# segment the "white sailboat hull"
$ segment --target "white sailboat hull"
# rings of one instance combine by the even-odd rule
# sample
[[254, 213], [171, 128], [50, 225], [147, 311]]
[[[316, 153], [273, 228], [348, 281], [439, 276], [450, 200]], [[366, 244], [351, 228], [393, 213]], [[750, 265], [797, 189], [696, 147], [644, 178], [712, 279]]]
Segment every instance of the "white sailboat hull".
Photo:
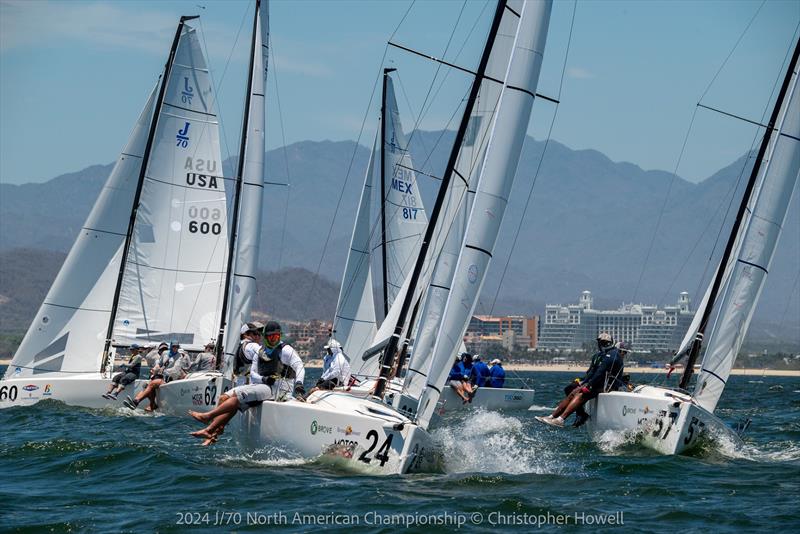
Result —
[[216, 406], [219, 396], [231, 387], [231, 382], [218, 371], [196, 372], [181, 380], [177, 380], [160, 386], [157, 393], [158, 411], [167, 415], [182, 416], [186, 415], [188, 410], [203, 412], [211, 411]]
[[531, 389], [497, 388], [481, 387], [476, 392], [471, 403], [464, 404], [456, 392], [451, 387], [446, 387], [441, 396], [442, 407], [438, 410], [440, 414], [463, 411], [479, 408], [492, 411], [501, 411], [528, 410], [533, 404], [535, 391]]
[[631, 392], [611, 392], [602, 394], [585, 405], [591, 419], [585, 425], [594, 441], [601, 441], [607, 432], [626, 433], [639, 437], [641, 445], [665, 455], [681, 454], [690, 450], [698, 444], [701, 436], [709, 434], [713, 436], [724, 436], [736, 443], [740, 441], [738, 435], [719, 418], [693, 402], [689, 395], [664, 388], [649, 386], [640, 386]]
[[0, 381], [0, 410], [17, 406], [31, 406], [43, 400], [57, 400], [69, 405], [96, 409], [121, 407], [126, 395], [133, 396], [147, 386], [148, 380], [137, 380], [132, 384], [128, 385], [116, 400], [110, 400], [101, 396], [108, 391], [111, 380], [103, 377], [100, 373], [88, 373], [70, 376], [10, 378]]
[[323, 457], [372, 474], [400, 474], [440, 470], [440, 457], [429, 434], [390, 407], [366, 398], [362, 398], [342, 392], [326, 392], [313, 393], [305, 403], [293, 399], [283, 402], [267, 401], [237, 417], [239, 438], [244, 450], [257, 450], [269, 445], [278, 446], [306, 458]]
[[[138, 380], [126, 387], [116, 400], [107, 399], [101, 396], [108, 391], [111, 381], [97, 372], [70, 376], [11, 378], [0, 381], [0, 409], [22, 406], [30, 406], [47, 399], [60, 401], [68, 405], [95, 409], [114, 408], [121, 408], [127, 395], [133, 397], [147, 386], [149, 380]], [[217, 372], [192, 374], [185, 379], [162, 385], [157, 392], [158, 411], [170, 415], [185, 415], [188, 410], [207, 412], [214, 408], [218, 397], [225, 387], [225, 382], [221, 374]], [[217, 388], [213, 400], [210, 394], [215, 386]]]

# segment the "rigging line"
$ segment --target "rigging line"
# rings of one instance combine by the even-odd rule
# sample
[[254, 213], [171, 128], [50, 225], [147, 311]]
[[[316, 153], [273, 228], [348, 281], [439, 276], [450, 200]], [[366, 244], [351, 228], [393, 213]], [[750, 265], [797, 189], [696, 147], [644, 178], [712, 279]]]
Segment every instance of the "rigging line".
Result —
[[[664, 212], [678, 172], [697, 113], [698, 107], [695, 106], [690, 123], [688, 128], [679, 154], [661, 210], [658, 217], [653, 236], [650, 243], [634, 292], [632, 301], [636, 301], [643, 277], [647, 267], [663, 216]], [[740, 35], [733, 47], [703, 92], [698, 100], [698, 104], [702, 101], [736, 49], [767, 0], [763, 0]]]
[[[531, 201], [533, 191], [541, 169], [551, 137], [558, 111], [558, 105], [557, 105], [552, 118], [543, 150], [536, 169], [526, 201], [525, 207], [516, 230], [510, 251], [507, 257], [497, 289], [493, 298], [489, 315], [493, 314], [500, 291], [509, 266], [511, 257], [516, 249], [516, 244]], [[568, 60], [571, 44], [577, 7], [577, 0], [574, 1], [573, 10], [568, 37], [568, 41], [561, 73], [557, 100], [560, 102], [561, 98], [566, 68]], [[526, 134], [523, 144], [523, 149], [528, 137]]]
[[[735, 196], [735, 192], [742, 180], [748, 164], [759, 138], [759, 130], [757, 129], [754, 135], [749, 149], [743, 163], [736, 181], [732, 187], [730, 194]], [[699, 278], [694, 294], [699, 296], [710, 267], [712, 260], [714, 251], [719, 240], [720, 229], [708, 258], [702, 274]], [[771, 102], [779, 85], [783, 69], [782, 67], [776, 77], [769, 97], [762, 112], [760, 123], [763, 123], [769, 111]], [[692, 250], [687, 257], [678, 274], [680, 274], [705, 233], [711, 225], [716, 214], [716, 212], [701, 234]], [[673, 289], [678, 276], [677, 274], [673, 281], [659, 303], [665, 302], [668, 294]], [[791, 51], [791, 46], [789, 46], [781, 64], [783, 66], [788, 61]], [[731, 199], [728, 204], [728, 208], [720, 226], [723, 226], [729, 212]], [[799, 26], [799, 23], [792, 36], [792, 42]], [[718, 213], [723, 204], [720, 204], [717, 209]], [[701, 107], [705, 107], [698, 103], [697, 105]]]
[[[249, 8], [244, 11], [236, 36], [232, 45], [221, 76], [218, 84], [215, 84], [214, 79], [213, 70], [209, 67], [208, 71], [212, 84], [216, 86], [214, 93], [214, 100], [212, 100], [212, 107], [218, 99], [221, 91], [222, 81], [225, 77], [238, 41], [248, 13]], [[222, 120], [218, 120], [228, 160], [231, 158], [231, 151], [229, 146], [225, 129]], [[202, 17], [198, 18], [203, 38], [203, 44], [206, 56], [210, 64], [210, 56], [208, 51], [205, 31], [203, 25]], [[223, 174], [225, 172], [220, 168]]]
[[[411, 134], [407, 140], [407, 148], [410, 148], [412, 140], [417, 133], [419, 125], [426, 114], [425, 107], [429, 100], [432, 91], [441, 70], [441, 64], [438, 64], [435, 72], [427, 92], [416, 118], [414, 124]], [[465, 8], [468, 0], [464, 0], [453, 28], [443, 51], [443, 57], [447, 54], [463, 14]], [[387, 43], [387, 52], [388, 46], [392, 45], [391, 40], [395, 36], [394, 32]], [[426, 156], [426, 162], [429, 160], [431, 155]], [[403, 91], [402, 81], [400, 81]], [[413, 116], [413, 107], [411, 110]], [[431, 110], [429, 106], [428, 111]]]
[[698, 102], [701, 102], [706, 95], [717, 78], [733, 54], [752, 24], [762, 8], [766, 4], [766, 0], [763, 0], [749, 21], [726, 58], [722, 63], [702, 94]]
[[[317, 268], [310, 287], [308, 300], [310, 300], [314, 292], [321, 267], [330, 240], [341, 203], [360, 144], [359, 145], [375, 94], [378, 83], [382, 78], [383, 66], [388, 50], [388, 45], [386, 45], [380, 63], [378, 74], [375, 79], [369, 101], [364, 114], [359, 132], [345, 176], [345, 181], [341, 188], [332, 220], [326, 238]], [[392, 33], [392, 38], [396, 33], [417, 1], [413, 0], [412, 1], [402, 18]]]
[[270, 33], [269, 42], [270, 57], [272, 58], [273, 76], [275, 87], [277, 107], [282, 140], [282, 151], [284, 158], [286, 177], [287, 197], [284, 207], [283, 222], [279, 250], [278, 271], [281, 268], [283, 255], [288, 216], [288, 209], [290, 202], [292, 180], [291, 179], [286, 140], [282, 110], [279, 93], [279, 88], [275, 47], [272, 41]]

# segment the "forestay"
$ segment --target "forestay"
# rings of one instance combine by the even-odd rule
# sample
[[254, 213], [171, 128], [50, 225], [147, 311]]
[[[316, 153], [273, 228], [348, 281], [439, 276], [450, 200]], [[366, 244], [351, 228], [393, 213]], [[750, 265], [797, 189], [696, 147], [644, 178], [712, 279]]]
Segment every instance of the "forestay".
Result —
[[491, 115], [492, 124], [466, 232], [457, 263], [450, 293], [439, 328], [426, 387], [420, 399], [418, 411], [418, 423], [425, 428], [429, 422], [451, 366], [451, 360], [461, 343], [482, 286], [506, 207], [528, 125], [542, 61], [551, 9], [551, 1], [508, 2], [503, 14], [482, 85], [496, 84], [500, 87], [501, 93]]
[[6, 372], [6, 378], [60, 372], [95, 372], [100, 371], [106, 328], [110, 320], [111, 309], [124, 243], [157, 93], [158, 84], [152, 91], [123, 151], [120, 155], [74, 244]]
[[210, 76], [195, 29], [184, 24], [169, 74], [145, 175], [122, 282], [118, 308], [111, 337], [115, 344], [169, 340], [197, 348], [214, 339], [219, 320], [228, 237], [225, 185], [222, 172], [218, 125]]
[[748, 206], [750, 216], [741, 233], [731, 274], [720, 302], [719, 311], [706, 350], [694, 395], [697, 403], [712, 413], [720, 397], [746, 333], [771, 263], [800, 170], [800, 100], [797, 89], [798, 73], [794, 72], [789, 91], [779, 115], [779, 120], [759, 172], [760, 176]]

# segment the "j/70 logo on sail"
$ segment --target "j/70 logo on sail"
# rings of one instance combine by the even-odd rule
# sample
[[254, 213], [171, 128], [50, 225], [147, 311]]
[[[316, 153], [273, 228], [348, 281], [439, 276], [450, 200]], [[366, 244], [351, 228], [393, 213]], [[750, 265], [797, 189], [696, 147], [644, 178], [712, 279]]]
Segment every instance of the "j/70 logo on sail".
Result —
[[188, 133], [190, 125], [191, 124], [187, 121], [182, 129], [179, 130], [176, 136], [176, 142], [177, 140], [176, 147], [187, 148], [189, 143], [190, 138], [188, 137]]

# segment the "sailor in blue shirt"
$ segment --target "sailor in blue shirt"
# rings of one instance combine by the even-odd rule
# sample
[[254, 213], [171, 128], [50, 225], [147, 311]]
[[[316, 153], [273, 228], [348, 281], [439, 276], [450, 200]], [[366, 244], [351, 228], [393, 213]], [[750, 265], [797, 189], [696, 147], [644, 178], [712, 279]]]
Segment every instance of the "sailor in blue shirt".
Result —
[[456, 359], [451, 369], [448, 379], [448, 385], [455, 390], [455, 391], [462, 400], [464, 404], [471, 402], [474, 395], [474, 391], [470, 382], [472, 370], [472, 359], [471, 355], [467, 353], [463, 353], [460, 359]]
[[489, 387], [496, 388], [501, 388], [504, 386], [505, 376], [505, 372], [502, 366], [501, 360], [495, 359], [490, 362], [492, 366], [490, 370]]
[[480, 355], [476, 354], [473, 358], [474, 363], [473, 365], [471, 379], [472, 384], [477, 387], [482, 387], [488, 384], [488, 380], [490, 375], [490, 370], [488, 365], [482, 361]]

